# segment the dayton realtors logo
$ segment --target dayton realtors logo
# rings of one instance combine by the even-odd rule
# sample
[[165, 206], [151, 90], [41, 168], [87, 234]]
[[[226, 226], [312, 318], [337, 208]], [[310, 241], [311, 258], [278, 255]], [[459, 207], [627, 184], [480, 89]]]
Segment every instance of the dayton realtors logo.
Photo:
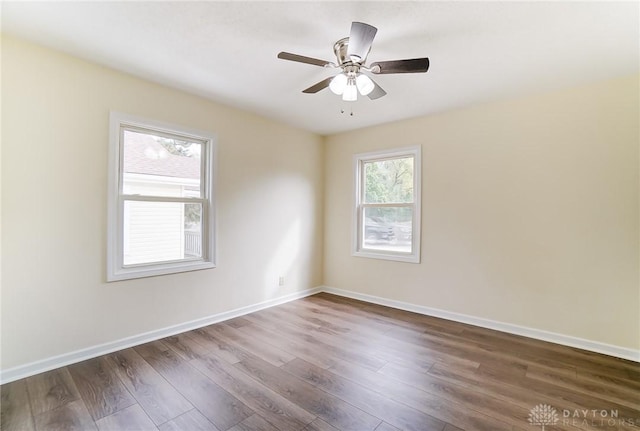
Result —
[[558, 423], [559, 419], [556, 409], [549, 405], [545, 404], [539, 404], [531, 409], [529, 415], [528, 420], [531, 425], [541, 426], [543, 431], [544, 431], [546, 426], [554, 425]]
[[640, 427], [640, 418], [633, 419], [627, 418], [620, 418], [618, 410], [590, 409], [576, 409], [574, 410], [564, 409], [559, 412], [552, 406], [545, 404], [539, 404], [532, 408], [529, 413], [528, 422], [532, 425], [542, 427], [542, 431], [545, 431], [545, 427], [550, 427], [557, 425], [581, 428], [585, 427], [602, 428], [607, 428], [624, 426], [629, 427]]

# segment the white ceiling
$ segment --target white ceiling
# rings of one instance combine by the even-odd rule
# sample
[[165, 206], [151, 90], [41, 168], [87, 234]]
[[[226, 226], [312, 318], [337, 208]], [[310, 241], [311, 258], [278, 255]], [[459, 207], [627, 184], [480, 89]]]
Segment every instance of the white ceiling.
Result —
[[[406, 2], [394, 1], [372, 2], [110, 2], [2, 2], [2, 31], [151, 80], [325, 135], [495, 100], [563, 88], [640, 72], [640, 3], [633, 2]], [[332, 43], [348, 35], [352, 20], [365, 22], [379, 28], [368, 62], [429, 56], [432, 65], [426, 74], [378, 75], [374, 78], [389, 94], [375, 101], [360, 97], [356, 103], [346, 103], [327, 89], [312, 96], [300, 91], [332, 74], [334, 70], [276, 59], [277, 52], [284, 51], [334, 61]]]

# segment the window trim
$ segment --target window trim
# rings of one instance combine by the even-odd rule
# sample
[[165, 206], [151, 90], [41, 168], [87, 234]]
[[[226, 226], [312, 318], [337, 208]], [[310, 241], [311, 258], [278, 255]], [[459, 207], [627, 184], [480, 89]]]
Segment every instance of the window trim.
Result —
[[[421, 237], [421, 145], [356, 154], [353, 157], [353, 173], [354, 177], [352, 225], [352, 256], [396, 261], [414, 263], [420, 263]], [[362, 247], [362, 232], [364, 227], [361, 221], [364, 208], [372, 205], [361, 202], [364, 193], [363, 168], [363, 163], [379, 160], [407, 157], [408, 156], [414, 157], [413, 187], [414, 193], [414, 199], [413, 204], [398, 203], [388, 205], [394, 207], [413, 206], [412, 231], [412, 253], [397, 252], [382, 250], [367, 249]]]
[[[212, 133], [130, 115], [111, 110], [109, 122], [108, 200], [107, 205], [107, 254], [106, 277], [107, 282], [163, 275], [212, 268], [216, 268], [216, 229], [215, 180], [217, 153], [216, 136]], [[201, 198], [185, 198], [126, 195], [122, 193], [122, 180], [123, 161], [121, 157], [123, 128], [139, 129], [159, 134], [177, 135], [203, 143], [201, 162], [201, 186], [203, 190]], [[202, 257], [152, 263], [123, 265], [124, 241], [123, 235], [124, 225], [124, 200], [164, 202], [172, 201], [202, 203], [202, 230], [203, 234]]]

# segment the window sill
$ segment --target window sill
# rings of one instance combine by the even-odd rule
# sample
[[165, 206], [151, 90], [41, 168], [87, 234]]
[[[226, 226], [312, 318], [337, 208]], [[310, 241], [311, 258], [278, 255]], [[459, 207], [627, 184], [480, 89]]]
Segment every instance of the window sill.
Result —
[[157, 265], [150, 265], [122, 268], [111, 271], [107, 274], [107, 282], [121, 281], [125, 280], [157, 276], [214, 268], [217, 266], [212, 262], [206, 261], [188, 261], [186, 262], [176, 262]]
[[360, 251], [356, 251], [351, 254], [355, 257], [360, 257], [376, 259], [396, 261], [410, 263], [420, 263], [420, 257], [416, 255], [412, 254], [404, 254], [386, 253], [382, 251], [366, 250], [362, 250]]

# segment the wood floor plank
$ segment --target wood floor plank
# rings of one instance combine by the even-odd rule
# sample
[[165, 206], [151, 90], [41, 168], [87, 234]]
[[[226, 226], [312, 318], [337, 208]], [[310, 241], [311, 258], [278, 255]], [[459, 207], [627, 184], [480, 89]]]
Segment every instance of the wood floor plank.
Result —
[[421, 330], [433, 326], [438, 327], [438, 332], [451, 334], [460, 333], [469, 326], [467, 325], [449, 320], [445, 320], [407, 311], [365, 302], [350, 298], [341, 297], [334, 295], [321, 293], [313, 297], [328, 300], [332, 306], [339, 304], [345, 305], [347, 309], [361, 311], [385, 320], [390, 323], [408, 328], [416, 328]]
[[[309, 309], [313, 313], [319, 313], [332, 322], [341, 322], [340, 325], [349, 326], [349, 330], [344, 333], [340, 338], [347, 339], [357, 342], [363, 340], [365, 348], [377, 344], [370, 341], [377, 340], [382, 336], [393, 339], [407, 341], [411, 343], [419, 342], [424, 342], [425, 327], [411, 329], [408, 332], [404, 327], [397, 328], [404, 333], [398, 335], [398, 333], [388, 321], [380, 321], [370, 320], [370, 318], [337, 311], [325, 306], [320, 306]], [[453, 337], [448, 333], [436, 332], [439, 336], [449, 340]], [[293, 304], [285, 304], [290, 306]]]
[[599, 397], [603, 396], [612, 401], [631, 408], [640, 410], [640, 398], [636, 398], [639, 392], [636, 390], [619, 387], [614, 387], [575, 377], [569, 377], [561, 373], [557, 373], [550, 370], [533, 366], [529, 366], [525, 376], [534, 379], [549, 382], [575, 391]]
[[524, 375], [527, 363], [513, 356], [503, 356], [474, 343], [463, 344], [458, 341], [440, 337], [434, 337], [424, 333], [417, 337], [413, 334], [409, 337], [398, 337], [396, 332], [382, 334], [381, 337], [387, 345], [395, 346], [411, 357], [426, 356], [440, 362], [448, 363], [453, 361], [460, 362], [468, 361], [469, 367], [476, 367], [482, 364], [486, 367], [504, 370], [514, 370]]
[[[400, 329], [381, 331], [380, 335], [395, 342], [398, 340], [428, 348], [431, 351], [436, 351], [440, 354], [447, 354], [454, 358], [470, 352], [469, 348], [475, 347], [472, 352], [474, 354], [466, 357], [477, 362], [489, 362], [518, 363], [525, 366], [530, 363], [542, 366], [548, 366], [557, 371], [562, 367], [567, 367], [566, 372], [575, 374], [575, 367], [559, 361], [533, 354], [527, 353], [521, 348], [512, 348], [498, 344], [498, 348], [494, 345], [482, 344], [482, 339], [476, 340], [470, 340], [461, 336], [459, 329], [457, 334], [444, 334], [427, 327], [420, 335], [416, 334], [422, 330], [416, 323]], [[338, 307], [345, 307], [349, 311], [349, 303], [355, 303], [361, 309], [348, 318], [360, 318], [370, 319], [370, 313], [396, 317], [397, 322], [407, 319], [414, 319], [418, 321], [425, 319], [438, 320], [462, 329], [473, 328], [468, 325], [436, 319], [429, 316], [423, 316], [412, 313], [371, 304], [362, 304], [358, 301], [338, 297]], [[326, 298], [319, 301], [331, 304], [332, 297]], [[502, 334], [496, 331], [482, 329], [487, 332]], [[393, 324], [392, 320], [384, 320], [385, 323]], [[372, 320], [378, 324], [378, 319]], [[440, 358], [442, 362], [447, 362]]]
[[318, 418], [305, 427], [303, 431], [340, 431], [334, 427], [319, 418]]
[[351, 331], [348, 325], [342, 325], [333, 321], [326, 316], [323, 316], [320, 309], [305, 301], [302, 300], [295, 304], [288, 303], [282, 304], [281, 309], [290, 313], [296, 314], [299, 318], [319, 327], [323, 327], [330, 330], [335, 333], [347, 333]]
[[7, 431], [31, 431], [35, 429], [27, 389], [26, 381], [24, 379], [2, 385], [0, 388], [1, 399], [0, 397], [0, 429]]
[[154, 354], [158, 351], [167, 351], [172, 349], [165, 343], [165, 339], [160, 339], [162, 340], [157, 340], [139, 345], [134, 348], [135, 352], [143, 358], [147, 356], [150, 356]]
[[[558, 411], [561, 421], [548, 428], [560, 431], [632, 431], [640, 429], [640, 364], [591, 352], [323, 293], [66, 367], [0, 386], [2, 398], [0, 426], [3, 430], [52, 431], [67, 429], [157, 429], [161, 431], [344, 431], [433, 429], [437, 431], [531, 431], [527, 414], [538, 404], [548, 404]], [[605, 410], [611, 413], [613, 422], [593, 425], [588, 415]]]
[[523, 377], [527, 374], [528, 366], [516, 361], [506, 361], [502, 359], [496, 360], [490, 360], [486, 359], [481, 363], [477, 370], [478, 373], [484, 373], [494, 375], [499, 375], [506, 379], [515, 379]]
[[275, 427], [260, 416], [256, 414], [254, 414], [229, 430], [230, 431], [281, 431]]
[[[461, 378], [451, 378], [451, 376], [460, 376], [460, 370], [445, 372], [441, 369], [447, 369], [446, 365], [437, 364], [426, 374], [391, 363], [379, 372], [380, 373], [443, 398], [453, 401], [484, 414], [492, 416], [515, 426], [522, 425], [532, 407], [543, 402], [551, 402], [551, 400], [537, 396], [533, 393], [502, 384], [493, 384], [491, 380], [485, 381], [485, 385], [470, 383]], [[500, 374], [506, 379], [514, 378], [508, 372]], [[556, 425], [557, 429], [562, 430], [567, 428]]]
[[332, 356], [340, 359], [354, 362], [367, 367], [373, 370], [378, 370], [387, 362], [385, 361], [366, 353], [362, 353], [359, 349], [352, 349], [350, 344], [346, 343], [339, 337], [333, 337], [337, 333], [329, 334], [320, 332], [310, 333], [315, 327], [307, 327], [290, 324], [287, 319], [288, 313], [274, 309], [265, 310], [261, 313], [262, 319], [260, 324], [291, 337], [295, 340], [317, 346], [318, 349], [328, 353]]
[[96, 431], [97, 427], [82, 400], [76, 400], [64, 404], [54, 409], [48, 410], [35, 416], [36, 431], [51, 431], [55, 430], [76, 431]]
[[422, 431], [443, 430], [445, 423], [433, 417], [384, 396], [347, 379], [315, 366], [300, 359], [296, 359], [283, 366], [283, 369], [309, 383], [382, 420], [401, 429], [409, 431]]
[[194, 409], [186, 413], [185, 413], [170, 421], [166, 422], [158, 427], [159, 431], [221, 431], [196, 409]]
[[136, 401], [126, 389], [105, 357], [100, 357], [74, 364], [67, 367], [72, 378], [93, 419], [97, 420], [123, 409], [136, 404]]
[[[246, 328], [250, 325], [243, 325], [235, 328], [224, 324], [219, 325], [215, 325], [203, 328], [208, 332], [215, 337], [218, 337], [227, 342], [247, 352], [260, 357], [264, 360], [276, 366], [279, 366], [295, 358], [295, 356], [265, 341], [261, 338], [252, 336], [250, 332], [245, 332], [239, 331], [237, 329]], [[251, 322], [245, 318], [248, 323], [252, 323]]]
[[[244, 326], [240, 330], [254, 337], [260, 337], [279, 349], [285, 351], [294, 357], [299, 357], [324, 368], [328, 368], [335, 363], [332, 357], [327, 353], [306, 344], [301, 344], [294, 340], [289, 339], [289, 337], [283, 337], [277, 333], [258, 324]], [[247, 316], [247, 318], [252, 318], [252, 316]]]
[[188, 361], [192, 359], [203, 357], [207, 356], [208, 352], [207, 348], [200, 344], [188, 333], [184, 333], [169, 337], [164, 338], [162, 341], [184, 360]]
[[614, 388], [627, 389], [635, 393], [640, 393], [640, 380], [634, 381], [611, 376], [601, 372], [582, 368], [577, 368], [576, 377]]
[[435, 363], [440, 362], [454, 364], [463, 369], [477, 369], [480, 365], [478, 358], [470, 357], [469, 352], [457, 352], [434, 346], [415, 345], [404, 341], [383, 335], [379, 340], [380, 345], [386, 346], [386, 350], [381, 351], [377, 353], [382, 358], [388, 361], [411, 364], [416, 367], [427, 369]]
[[[426, 363], [430, 366], [436, 361], [464, 363], [471, 367], [478, 367], [479, 363], [463, 357], [459, 351], [445, 350], [434, 344], [426, 345], [419, 345], [389, 334], [389, 325], [383, 323], [371, 321], [356, 314], [331, 310], [330, 312], [333, 319], [338, 319], [352, 326], [351, 331], [341, 336], [342, 340], [347, 340], [355, 346], [386, 361], [393, 360], [401, 360]], [[422, 339], [422, 333], [414, 334], [418, 340]]]
[[392, 379], [386, 378], [380, 374], [347, 362], [342, 362], [329, 369], [332, 372], [354, 381], [362, 385], [443, 421], [465, 429], [480, 431], [512, 431], [512, 426], [500, 420], [468, 408], [458, 403], [447, 400], [439, 396], [429, 393]]
[[250, 322], [243, 317], [237, 317], [223, 322], [227, 325], [237, 328], [250, 324]]
[[[371, 312], [371, 303], [367, 306], [359, 301], [334, 296], [330, 298], [318, 295], [320, 303], [324, 303], [330, 307], [354, 318], [357, 318], [367, 323], [367, 326], [375, 329], [383, 333], [390, 331], [395, 326], [398, 328], [404, 326], [402, 322], [397, 322], [397, 319], [387, 318], [379, 314]], [[376, 310], [375, 306], [373, 309]]]
[[256, 358], [257, 359], [246, 359], [234, 365], [252, 376], [263, 384], [291, 401], [296, 403], [306, 410], [318, 416], [328, 423], [343, 431], [359, 431], [374, 430], [379, 424], [381, 420], [350, 405], [342, 402], [337, 398], [266, 362]]
[[[449, 370], [445, 364], [436, 364], [428, 373], [458, 384], [467, 386], [483, 392], [493, 397], [501, 399], [506, 403], [516, 403], [524, 408], [532, 408], [539, 404], [549, 404], [559, 411], [564, 410], [573, 411], [586, 409], [591, 410], [596, 409], [598, 404], [600, 409], [604, 408], [618, 410], [616, 407], [604, 401], [599, 402], [590, 397], [582, 396], [547, 382], [536, 382], [526, 378], [518, 380], [509, 380], [505, 382], [500, 382], [489, 376], [466, 371], [454, 370]], [[636, 417], [640, 412], [634, 412], [627, 409], [618, 411], [622, 417]], [[559, 429], [591, 429], [591, 427], [578, 425], [569, 427], [554, 426]], [[419, 381], [419, 377], [408, 375], [404, 377], [413, 384]], [[623, 425], [618, 429], [626, 429]], [[542, 389], [539, 385], [545, 385]]]
[[[525, 391], [514, 386], [497, 383], [474, 372], [451, 368], [446, 364], [437, 363], [427, 374], [434, 376], [459, 386], [463, 386], [484, 396], [499, 400], [504, 406], [503, 410], [510, 410], [511, 405], [519, 406], [523, 414], [538, 404], [547, 404], [557, 406], [554, 399], [542, 396], [531, 391]], [[398, 380], [419, 388], [423, 386], [424, 375], [414, 371], [400, 368], [387, 367], [384, 372]], [[517, 422], [526, 423], [527, 416], [523, 416]], [[556, 426], [558, 430], [567, 429], [564, 427]], [[571, 430], [581, 429], [578, 427]]]
[[110, 415], [102, 418], [96, 421], [96, 424], [99, 431], [133, 430], [140, 431], [157, 431], [158, 429], [144, 411], [138, 404], [135, 404]]
[[[319, 306], [323, 316], [338, 325], [349, 327], [349, 331], [344, 333], [362, 335], [367, 334], [376, 337], [389, 331], [392, 328], [386, 323], [377, 321], [371, 318], [371, 316], [359, 310], [349, 309], [347, 305], [334, 304], [324, 299], [320, 299], [318, 304], [317, 300], [306, 298], [312, 300], [314, 304]], [[356, 323], [362, 323], [358, 326]]]
[[361, 311], [355, 311], [347, 306], [333, 303], [325, 299], [318, 300], [311, 298], [305, 298], [305, 300], [312, 301], [313, 307], [312, 312], [317, 313], [337, 325], [348, 327], [350, 330], [344, 333], [355, 337], [372, 337], [375, 341], [382, 335], [390, 331], [392, 328], [387, 322], [383, 322], [372, 319], [370, 315]]
[[[385, 422], [382, 422], [376, 429], [375, 431], [401, 431], [401, 429], [395, 427]], [[435, 429], [437, 428], [432, 428]]]
[[254, 379], [232, 365], [226, 363], [221, 359], [210, 356], [206, 358], [196, 359], [190, 362], [205, 375], [242, 401], [265, 419], [282, 431], [294, 431], [299, 430], [315, 419], [315, 416], [267, 387], [256, 383]]
[[518, 349], [514, 350], [500, 345], [495, 345], [483, 343], [467, 339], [461, 336], [457, 336], [454, 338], [444, 338], [439, 334], [434, 334], [426, 331], [423, 336], [428, 342], [430, 347], [454, 354], [457, 352], [464, 352], [473, 351], [473, 359], [486, 365], [487, 366], [492, 363], [499, 368], [508, 363], [516, 364], [524, 369], [530, 365], [535, 365], [536, 367], [545, 368], [574, 377], [576, 376], [576, 367], [568, 363], [554, 360]]
[[63, 367], [58, 369], [39, 374], [26, 379], [27, 387], [31, 404], [33, 415], [38, 415], [44, 412], [55, 409], [73, 401], [80, 399], [80, 394], [67, 368]]
[[147, 343], [144, 359], [208, 419], [219, 429], [226, 430], [253, 414], [253, 410], [201, 373], [171, 350], [164, 350], [160, 348], [154, 351], [151, 350], [156, 343]]
[[134, 349], [126, 349], [108, 355], [107, 359], [127, 389], [134, 397], [156, 425], [161, 424], [178, 416], [192, 409], [193, 405], [188, 401], [144, 360]]
[[345, 306], [347, 310], [355, 310], [359, 312], [363, 312], [387, 319], [395, 325], [409, 327], [422, 327], [425, 323], [430, 324], [434, 324], [442, 328], [451, 328], [450, 333], [456, 332], [460, 332], [468, 327], [468, 325], [450, 320], [441, 319], [408, 311], [367, 302], [351, 298], [325, 293], [321, 293], [310, 298], [317, 298], [321, 300], [327, 301], [333, 306]]
[[234, 344], [232, 344], [213, 335], [204, 329], [200, 328], [189, 332], [189, 336], [208, 350], [230, 363], [236, 363], [241, 361], [248, 354], [245, 350]]
[[[327, 321], [322, 321], [303, 308], [297, 307], [293, 310], [285, 307], [273, 307], [268, 309], [262, 310], [258, 313], [253, 313], [252, 316], [260, 316], [270, 318], [277, 318], [282, 315], [286, 315], [286, 320], [282, 321], [304, 331], [313, 331], [336, 335], [349, 332], [348, 328], [334, 325]], [[330, 329], [331, 326], [335, 327], [337, 329]]]
[[631, 380], [640, 381], [640, 370], [635, 362], [626, 360], [557, 344], [550, 343], [521, 336], [477, 327], [469, 326], [463, 333], [466, 339], [476, 341], [481, 340], [485, 343], [495, 346], [499, 346], [506, 351], [517, 352], [521, 354], [534, 355], [562, 363], [571, 364], [577, 367], [583, 367], [602, 371], [612, 376]]
[[[405, 383], [413, 385], [419, 389], [439, 398], [443, 400], [451, 401], [483, 414], [494, 417], [506, 423], [513, 425], [521, 425], [529, 413], [529, 409], [494, 397], [475, 388], [466, 387], [428, 374], [422, 374], [420, 381], [405, 381]], [[392, 378], [399, 381], [394, 374]]]
[[[562, 406], [574, 406], [577, 408], [592, 410], [598, 410], [604, 408], [610, 410], [615, 410], [619, 413], [620, 417], [635, 418], [640, 418], [640, 408], [631, 408], [604, 397], [585, 394], [581, 392], [572, 390], [548, 381], [533, 379], [527, 377], [515, 380], [498, 375], [485, 375], [483, 377], [492, 381], [496, 384], [501, 384], [514, 385], [522, 390], [556, 399], [556, 404]], [[640, 391], [637, 397], [635, 395], [632, 399], [640, 399]]]

